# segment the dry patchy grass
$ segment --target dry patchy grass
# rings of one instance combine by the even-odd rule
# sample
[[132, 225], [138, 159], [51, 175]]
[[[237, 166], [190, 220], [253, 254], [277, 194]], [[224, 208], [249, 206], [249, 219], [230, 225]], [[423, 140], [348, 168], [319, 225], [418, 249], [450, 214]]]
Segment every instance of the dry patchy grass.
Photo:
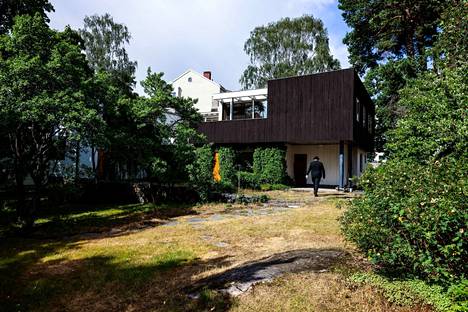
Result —
[[[317, 249], [330, 248], [350, 251], [340, 235], [337, 219], [342, 212], [330, 201], [322, 198], [316, 199], [304, 193], [274, 191], [270, 193], [274, 198], [306, 202], [305, 206], [269, 215], [243, 216], [233, 216], [216, 220], [208, 219], [213, 215], [246, 207], [242, 205], [214, 204], [185, 208], [191, 216], [177, 213], [161, 214], [160, 210], [146, 207], [144, 211], [137, 210], [137, 218], [132, 217], [127, 224], [117, 223], [118, 232], [109, 231], [95, 235], [80, 234], [60, 239], [31, 239], [11, 238], [0, 241], [0, 302], [4, 310], [19, 311], [197, 311], [201, 310], [272, 311], [410, 311], [389, 305], [376, 290], [369, 287], [348, 285], [340, 273], [312, 273], [290, 274], [271, 283], [258, 286], [248, 293], [236, 299], [228, 298], [206, 290], [198, 301], [188, 298], [186, 289], [198, 280], [229, 269], [241, 264], [282, 252], [304, 249]], [[160, 226], [167, 217], [178, 222], [172, 226]], [[150, 227], [131, 227], [135, 223], [140, 224], [142, 220], [152, 222]], [[190, 223], [195, 213], [198, 218], [208, 218], [206, 222]], [[125, 209], [119, 208], [117, 215], [126, 216]], [[256, 210], [255, 204], [248, 207]]]

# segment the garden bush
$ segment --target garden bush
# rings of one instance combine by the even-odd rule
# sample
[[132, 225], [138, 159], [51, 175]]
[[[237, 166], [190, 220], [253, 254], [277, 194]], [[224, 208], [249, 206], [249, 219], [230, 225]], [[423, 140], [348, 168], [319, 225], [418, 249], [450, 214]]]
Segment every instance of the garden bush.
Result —
[[285, 164], [285, 151], [281, 149], [277, 148], [258, 148], [254, 150], [253, 159], [253, 172], [257, 179], [259, 184], [280, 184], [284, 182], [286, 177]]
[[212, 190], [214, 185], [213, 172], [213, 154], [211, 149], [208, 145], [204, 145], [204, 146], [197, 148], [195, 152], [195, 161], [187, 166], [188, 171], [189, 175], [189, 180], [193, 188], [198, 194], [202, 202], [208, 201], [210, 193]]
[[240, 183], [242, 188], [258, 189], [259, 187], [258, 179], [257, 178], [255, 174], [251, 172], [241, 171], [240, 173], [239, 171], [240, 179]]
[[235, 154], [232, 148], [226, 147], [221, 147], [218, 151], [220, 170], [221, 181], [220, 182], [228, 187], [234, 187], [234, 185], [237, 185], [237, 178], [235, 166], [234, 162]]
[[465, 275], [468, 269], [468, 249], [466, 227], [468, 222], [467, 205], [468, 184], [466, 177], [468, 170], [468, 163], [446, 158], [427, 167], [412, 162], [390, 161], [366, 173], [361, 180], [366, 196], [354, 200], [341, 219], [344, 234], [369, 256], [372, 261], [390, 270], [400, 273], [408, 273], [431, 280], [449, 281]]
[[466, 103], [468, 103], [468, 65], [443, 69], [443, 74], [428, 73], [418, 78], [401, 91], [400, 103], [405, 109], [405, 116], [401, 118], [395, 130], [389, 133], [388, 146], [389, 160], [374, 170], [368, 170], [360, 181], [365, 193], [364, 197], [354, 200], [344, 214], [341, 221], [344, 235], [368, 255], [370, 259], [388, 271], [396, 272], [400, 275], [408, 274], [434, 282], [440, 282], [447, 285], [466, 279], [468, 270], [468, 237], [467, 233], [468, 215], [468, 137], [466, 117]]

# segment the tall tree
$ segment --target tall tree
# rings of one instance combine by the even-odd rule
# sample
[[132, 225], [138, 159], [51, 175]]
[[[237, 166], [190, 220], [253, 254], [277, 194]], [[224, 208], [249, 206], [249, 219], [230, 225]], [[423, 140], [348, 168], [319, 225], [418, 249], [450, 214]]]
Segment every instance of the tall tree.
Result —
[[[87, 63], [85, 55], [82, 54], [83, 44], [79, 35], [68, 27], [62, 32], [51, 30], [38, 12], [34, 17], [26, 15], [17, 17], [11, 33], [0, 36], [0, 115], [2, 130], [8, 138], [9, 150], [8, 157], [14, 161], [19, 203], [18, 214], [21, 222], [28, 227], [32, 225], [34, 210], [39, 203], [40, 193], [47, 180], [51, 160], [55, 158], [57, 151], [62, 149], [66, 139], [81, 136], [92, 128], [96, 131], [101, 121], [95, 108], [88, 99], [87, 91], [92, 77], [92, 72]], [[36, 190], [32, 207], [25, 204], [24, 179], [28, 173], [32, 177]]]
[[[118, 162], [134, 173], [142, 170], [146, 172], [149, 177], [159, 182], [165, 182], [183, 179], [186, 164], [191, 161], [194, 151], [194, 144], [200, 140], [200, 136], [195, 129], [196, 124], [201, 121], [201, 116], [195, 108], [191, 99], [172, 96], [173, 87], [162, 79], [163, 73], [152, 73], [149, 68], [148, 74], [142, 85], [148, 97], [123, 98], [118, 101], [119, 119], [120, 127], [116, 127], [114, 131], [117, 140], [113, 141], [112, 150], [113, 161]], [[130, 171], [129, 178], [133, 177]]]
[[101, 16], [97, 15], [90, 16], [86, 16], [84, 20], [84, 28], [79, 31], [85, 42], [85, 51], [91, 66], [96, 72], [106, 72], [112, 74], [113, 78], [118, 78], [122, 83], [130, 86], [134, 86], [134, 75], [137, 64], [137, 61], [130, 61], [125, 47], [131, 39], [131, 35], [126, 25], [115, 22], [110, 14], [107, 13]]
[[409, 79], [415, 78], [418, 73], [426, 71], [433, 62], [434, 57], [430, 51], [434, 44], [438, 34], [441, 14], [448, 8], [460, 0], [388, 0], [366, 1], [339, 0], [339, 7], [343, 12], [343, 16], [345, 21], [352, 30], [344, 37], [344, 43], [348, 45], [350, 62], [362, 74], [366, 74], [365, 83], [374, 99], [377, 107], [377, 123], [376, 127], [377, 141], [376, 148], [382, 150], [386, 141], [386, 132], [394, 127], [404, 111], [398, 104], [398, 91], [404, 87]]
[[47, 21], [48, 21], [46, 13], [47, 12], [55, 11], [52, 5], [48, 0], [0, 0], [0, 35], [4, 34], [9, 31], [12, 27], [14, 22], [14, 18], [18, 15], [34, 15], [38, 13]]
[[250, 64], [246, 69], [241, 77], [240, 81], [244, 88], [258, 87], [264, 87], [269, 79], [279, 78], [283, 77], [316, 73], [340, 68], [339, 61], [330, 54], [328, 35], [322, 21], [310, 15], [305, 15], [298, 18], [286, 18], [282, 19], [277, 22], [255, 28], [251, 33], [249, 38], [244, 45], [244, 51], [250, 56]]
[[[113, 167], [115, 167], [115, 156], [119, 154], [117, 147], [121, 146], [121, 137], [127, 113], [129, 108], [121, 100], [128, 97], [135, 97], [133, 90], [135, 83], [135, 71], [137, 62], [129, 60], [126, 46], [130, 41], [131, 35], [126, 26], [117, 22], [107, 13], [101, 16], [96, 15], [84, 17], [84, 28], [79, 31], [85, 43], [85, 51], [90, 65], [94, 70], [97, 89], [95, 93], [95, 101], [99, 106], [106, 125], [104, 133], [104, 144], [97, 146], [100, 150], [97, 167], [93, 162], [93, 168], [100, 178], [112, 178]], [[91, 151], [94, 156], [96, 146], [92, 146]]]

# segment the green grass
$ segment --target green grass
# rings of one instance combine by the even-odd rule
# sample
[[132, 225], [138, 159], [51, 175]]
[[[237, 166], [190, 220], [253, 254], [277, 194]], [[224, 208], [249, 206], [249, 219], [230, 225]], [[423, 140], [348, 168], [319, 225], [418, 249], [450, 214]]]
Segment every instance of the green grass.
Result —
[[[353, 251], [343, 240], [337, 220], [342, 212], [330, 199], [314, 202], [312, 197], [306, 206], [267, 216], [242, 217], [192, 224], [186, 221], [194, 214], [202, 218], [234, 209], [257, 209], [257, 205], [238, 205], [212, 204], [201, 206], [145, 205], [71, 206], [43, 210], [36, 224], [36, 230], [30, 238], [18, 237], [0, 237], [0, 311], [120, 311], [124, 310], [155, 311], [269, 311], [273, 310], [294, 311], [431, 311], [424, 304], [443, 307], [450, 303], [439, 288], [416, 283], [403, 284], [399, 281], [385, 280], [376, 275], [355, 275], [363, 271], [359, 266], [353, 267], [350, 260], [343, 264], [348, 270], [336, 270], [321, 274], [311, 273], [289, 274], [269, 284], [259, 285], [240, 298], [232, 299], [207, 288], [200, 293], [198, 301], [188, 298], [186, 289], [199, 280], [243, 263], [267, 257], [280, 252], [310, 248], [334, 248]], [[299, 201], [305, 194], [275, 191], [270, 193], [279, 198]], [[176, 218], [179, 223], [173, 226], [159, 226], [159, 221]], [[226, 242], [228, 247], [222, 248], [215, 246], [215, 242]], [[150, 227], [138, 227], [152, 221]], [[110, 231], [117, 228], [122, 232]]]
[[414, 306], [418, 304], [422, 304], [431, 306], [437, 311], [444, 312], [459, 311], [455, 309], [457, 304], [446, 290], [441, 285], [431, 285], [421, 280], [415, 279], [406, 279], [404, 280], [392, 279], [373, 273], [356, 273], [350, 276], [349, 280], [354, 283], [371, 285], [380, 289], [385, 298], [391, 302], [401, 306]]

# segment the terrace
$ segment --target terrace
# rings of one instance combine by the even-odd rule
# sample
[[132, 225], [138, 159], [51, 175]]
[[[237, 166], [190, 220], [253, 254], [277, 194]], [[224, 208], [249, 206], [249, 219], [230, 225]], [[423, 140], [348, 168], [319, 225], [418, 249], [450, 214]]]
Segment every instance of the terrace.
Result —
[[265, 87], [264, 89], [260, 89], [220, 93], [213, 96], [213, 100], [218, 103], [218, 121], [226, 121], [252, 119], [263, 119], [267, 118], [268, 113], [267, 90]]

